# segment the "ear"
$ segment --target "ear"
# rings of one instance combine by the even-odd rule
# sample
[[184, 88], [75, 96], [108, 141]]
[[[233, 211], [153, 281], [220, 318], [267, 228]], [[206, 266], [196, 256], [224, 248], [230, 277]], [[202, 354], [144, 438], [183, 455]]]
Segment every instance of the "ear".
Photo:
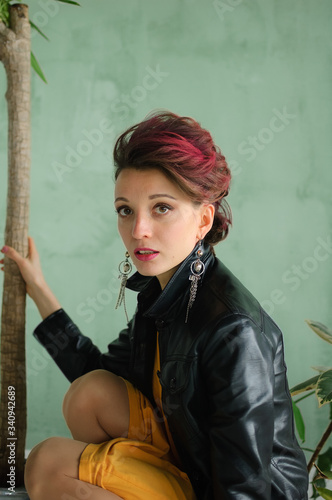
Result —
[[200, 217], [201, 217], [199, 226], [197, 236], [199, 240], [202, 240], [210, 230], [213, 224], [215, 211], [215, 208], [213, 204], [203, 204], [200, 208], [201, 212]]

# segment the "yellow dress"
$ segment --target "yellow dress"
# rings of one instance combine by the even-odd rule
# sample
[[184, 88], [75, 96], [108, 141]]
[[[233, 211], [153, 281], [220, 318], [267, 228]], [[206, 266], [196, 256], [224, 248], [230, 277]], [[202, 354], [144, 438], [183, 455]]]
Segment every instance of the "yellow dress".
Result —
[[156, 412], [149, 400], [129, 382], [125, 380], [128, 393], [130, 408], [130, 419], [128, 437], [124, 438], [118, 438], [99, 444], [89, 444], [82, 453], [79, 465], [79, 479], [88, 483], [99, 486], [118, 495], [125, 500], [195, 500], [196, 498], [188, 476], [178, 468], [179, 460], [167, 424], [167, 420], [163, 418], [161, 403], [161, 396], [162, 390], [157, 373], [160, 367], [158, 335], [153, 376], [153, 396], [160, 411]]

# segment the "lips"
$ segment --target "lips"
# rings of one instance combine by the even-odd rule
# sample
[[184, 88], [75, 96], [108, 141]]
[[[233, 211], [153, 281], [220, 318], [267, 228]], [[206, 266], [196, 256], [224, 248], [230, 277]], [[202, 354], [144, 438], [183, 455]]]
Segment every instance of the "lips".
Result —
[[149, 248], [136, 248], [134, 251], [134, 253], [137, 259], [141, 261], [148, 261], [154, 259], [159, 253], [159, 252]]

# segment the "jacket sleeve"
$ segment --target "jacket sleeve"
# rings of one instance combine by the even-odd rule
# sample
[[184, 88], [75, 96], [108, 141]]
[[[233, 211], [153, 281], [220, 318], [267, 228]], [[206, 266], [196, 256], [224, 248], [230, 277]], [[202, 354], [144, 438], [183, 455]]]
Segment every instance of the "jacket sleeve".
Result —
[[213, 484], [213, 492], [210, 497], [216, 500], [271, 500], [271, 488], [270, 467], [274, 428], [273, 392], [274, 388], [273, 347], [262, 331], [249, 319], [244, 316], [234, 317], [234, 315], [217, 329], [205, 349], [202, 365], [207, 388], [210, 420], [208, 425]]
[[125, 329], [121, 331], [118, 338], [108, 346], [109, 352], [103, 355], [98, 348], [92, 343], [91, 339], [83, 335], [63, 309], [59, 309], [45, 319], [38, 326], [34, 332], [34, 336], [45, 348], [67, 378], [71, 382], [82, 375], [96, 369], [105, 369], [113, 372], [127, 379], [128, 374], [130, 355], [131, 350], [130, 346], [129, 333], [130, 325]]

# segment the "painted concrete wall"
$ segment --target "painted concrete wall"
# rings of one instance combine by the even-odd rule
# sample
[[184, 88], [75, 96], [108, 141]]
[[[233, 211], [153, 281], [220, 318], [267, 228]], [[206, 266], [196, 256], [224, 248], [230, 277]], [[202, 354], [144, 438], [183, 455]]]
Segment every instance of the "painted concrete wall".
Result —
[[[113, 206], [112, 149], [116, 135], [155, 108], [166, 108], [180, 114], [193, 116], [210, 131], [234, 170], [230, 200], [234, 216], [234, 225], [228, 239], [217, 247], [217, 254], [257, 297], [283, 330], [290, 386], [313, 375], [310, 365], [329, 365], [332, 351], [304, 323], [305, 317], [318, 320], [332, 327], [332, 260], [331, 201], [332, 161], [331, 37], [332, 5], [330, 0], [277, 1], [251, 0], [200, 1], [196, 0], [123, 0], [116, 2], [81, 0], [82, 8], [58, 4], [52, 0], [30, 2], [30, 18], [51, 38], [49, 43], [34, 33], [33, 50], [48, 79], [47, 86], [34, 74], [32, 78], [32, 120], [31, 233], [38, 245], [46, 277], [66, 310], [82, 329], [103, 351], [125, 323], [124, 311], [114, 311], [117, 283], [117, 267], [124, 253], [117, 231]], [[69, 435], [61, 415], [62, 398], [69, 384], [31, 334], [40, 319], [30, 298], [27, 307], [27, 353], [29, 410], [27, 448], [52, 435]], [[3, 236], [5, 218], [6, 174], [6, 101], [1, 98], [0, 107], [0, 229]], [[313, 447], [324, 427], [328, 408], [316, 412], [314, 399], [303, 404], [304, 413], [309, 413], [307, 447]], [[0, 94], [6, 93], [3, 69], [0, 75]], [[128, 293], [129, 309], [134, 310], [135, 296]]]

